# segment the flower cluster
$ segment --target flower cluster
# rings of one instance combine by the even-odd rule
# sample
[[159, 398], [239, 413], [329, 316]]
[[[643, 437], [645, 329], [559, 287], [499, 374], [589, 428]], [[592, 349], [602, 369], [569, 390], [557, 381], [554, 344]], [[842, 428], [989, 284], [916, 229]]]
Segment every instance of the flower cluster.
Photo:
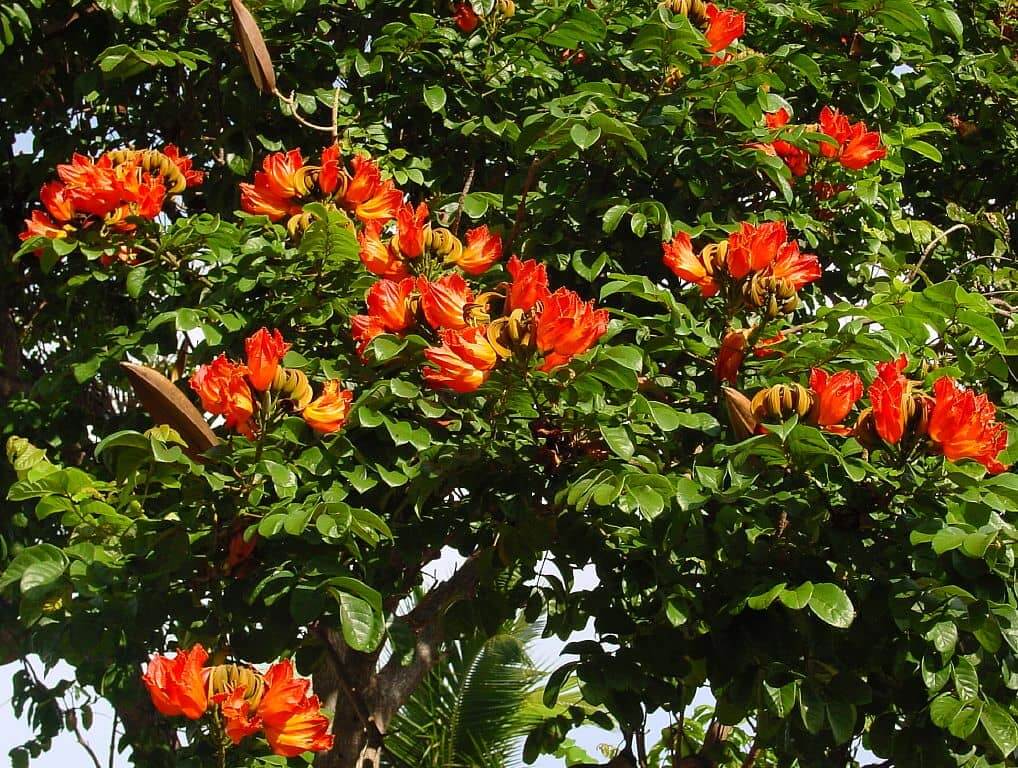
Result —
[[199, 396], [205, 411], [224, 416], [227, 427], [251, 438], [257, 429], [264, 430], [273, 415], [282, 412], [299, 412], [308, 425], [319, 433], [337, 432], [345, 423], [352, 403], [352, 392], [343, 389], [339, 381], [331, 380], [326, 383], [320, 396], [315, 399], [308, 378], [302, 371], [283, 367], [280, 362], [290, 347], [283, 339], [279, 331], [262, 328], [245, 340], [246, 363], [235, 362], [222, 353], [209, 364], [199, 366], [191, 378], [190, 386]]
[[402, 192], [396, 188], [391, 180], [383, 180], [378, 165], [368, 157], [357, 155], [352, 156], [348, 169], [342, 157], [337, 142], [321, 152], [319, 165], [306, 164], [299, 149], [275, 153], [264, 158], [261, 171], [255, 172], [254, 183], [241, 183], [241, 208], [248, 213], [264, 215], [273, 221], [286, 220], [290, 234], [297, 234], [308, 222], [303, 210], [304, 203], [316, 201], [340, 207], [364, 223], [391, 220], [403, 199]]
[[903, 355], [896, 360], [876, 364], [877, 376], [868, 388], [869, 405], [860, 412], [854, 426], [850, 428], [843, 424], [853, 407], [863, 397], [863, 383], [858, 374], [846, 370], [832, 374], [819, 369], [812, 369], [808, 388], [796, 383], [779, 384], [761, 390], [749, 401], [735, 390], [725, 390], [729, 411], [743, 436], [763, 430], [759, 425], [765, 419], [785, 419], [797, 414], [804, 421], [836, 434], [855, 437], [866, 446], [903, 446], [903, 454], [923, 445], [953, 461], [969, 459], [979, 462], [991, 472], [1002, 472], [1006, 468], [997, 457], [1007, 446], [1007, 429], [995, 420], [996, 409], [986, 396], [961, 387], [953, 378], [944, 376], [936, 380], [931, 394], [922, 390], [921, 383], [903, 375], [909, 360]]
[[223, 731], [233, 744], [238, 744], [245, 738], [262, 730], [272, 751], [281, 756], [294, 757], [309, 751], [326, 751], [333, 745], [328, 719], [322, 714], [318, 697], [309, 694], [310, 680], [295, 677], [292, 663], [288, 660], [273, 663], [263, 674], [247, 665], [225, 664], [206, 666], [209, 655], [198, 643], [189, 650], [179, 650], [173, 658], [157, 654], [153, 656], [142, 679], [157, 710], [167, 717], [181, 716], [198, 721], [213, 707], [218, 708], [216, 722], [223, 723]]
[[703, 29], [707, 42], [707, 51], [713, 55], [709, 63], [715, 65], [724, 63], [732, 59], [731, 55], [720, 56], [718, 55], [745, 33], [745, 14], [732, 9], [722, 8], [703, 0], [667, 0], [662, 4], [674, 13], [686, 16], [695, 25]]
[[466, 274], [474, 276], [482, 274], [503, 257], [501, 239], [484, 225], [467, 231], [465, 244], [446, 228], [432, 228], [429, 223], [430, 213], [426, 204], [421, 203], [416, 208], [409, 204], [402, 204], [393, 212], [392, 221], [375, 220], [366, 224], [358, 236], [361, 262], [372, 273], [387, 279], [398, 280], [416, 274], [432, 271], [440, 266], [456, 266]]
[[367, 314], [352, 317], [352, 333], [362, 356], [371, 340], [385, 333], [400, 335], [416, 328], [439, 342], [423, 352], [429, 364], [422, 374], [431, 387], [446, 388], [462, 393], [475, 391], [486, 381], [500, 360], [516, 359], [528, 362], [535, 352], [544, 357], [539, 369], [549, 372], [589, 349], [607, 329], [607, 314], [566, 288], [550, 291], [546, 267], [532, 260], [522, 261], [513, 255], [507, 266], [512, 281], [498, 286], [496, 290], [475, 293], [461, 273], [442, 269], [452, 264], [471, 277], [482, 274], [502, 258], [501, 240], [484, 226], [468, 231], [466, 247], [448, 230], [429, 226], [426, 206], [404, 206], [397, 217], [395, 232], [386, 243], [368, 226], [362, 234], [361, 260], [369, 270], [384, 277], [366, 291]]
[[821, 269], [816, 255], [801, 252], [796, 241], [789, 241], [784, 222], [766, 222], [758, 225], [744, 223], [724, 241], [707, 245], [697, 253], [688, 234], [679, 232], [670, 242], [663, 244], [664, 264], [680, 279], [698, 286], [704, 298], [723, 294], [733, 309], [742, 306], [760, 310], [769, 318], [790, 313], [798, 307], [798, 290], [820, 278]]
[[[860, 170], [886, 156], [886, 148], [882, 146], [880, 133], [869, 130], [863, 121], [853, 123], [836, 109], [826, 105], [820, 112], [818, 124], [803, 126], [808, 131], [821, 133], [831, 138], [833, 142], [821, 141], [816, 148], [820, 157], [836, 161], [843, 167], [850, 170]], [[806, 174], [813, 157], [810, 152], [783, 139], [777, 139], [772, 142], [751, 144], [751, 147], [781, 158], [794, 176], [800, 177]], [[768, 128], [775, 130], [787, 127], [791, 118], [789, 111], [784, 108], [764, 116]]]
[[100, 229], [106, 232], [128, 234], [137, 229], [133, 218], [154, 219], [162, 212], [167, 196], [175, 195], [203, 182], [203, 172], [193, 170], [191, 158], [180, 154], [176, 146], [168, 145], [160, 150], [150, 149], [140, 150], [124, 149], [107, 152], [95, 159], [75, 153], [70, 163], [57, 165], [58, 180], [48, 182], [40, 189], [40, 199], [45, 210], [35, 210], [25, 222], [25, 229], [19, 234], [22, 241], [38, 236], [54, 239], [72, 238], [84, 230]]
[[[477, 13], [472, 3], [467, 1], [455, 2], [453, 17], [455, 23], [462, 32], [469, 35], [480, 25], [484, 17]], [[514, 0], [496, 0], [493, 12], [502, 18], [511, 18], [515, 13], [516, 8]]]

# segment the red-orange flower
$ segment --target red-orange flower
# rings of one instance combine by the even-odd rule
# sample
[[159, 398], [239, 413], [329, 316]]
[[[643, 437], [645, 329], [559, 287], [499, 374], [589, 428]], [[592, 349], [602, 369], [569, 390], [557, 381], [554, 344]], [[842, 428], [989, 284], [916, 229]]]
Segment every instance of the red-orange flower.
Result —
[[898, 359], [890, 362], [877, 363], [877, 377], [869, 387], [869, 394], [872, 405], [873, 421], [877, 433], [887, 444], [896, 444], [902, 439], [908, 417], [908, 402], [911, 395], [913, 383], [902, 374], [908, 362], [906, 355], [901, 355]]
[[753, 353], [754, 357], [761, 358], [765, 358], [784, 354], [777, 350], [771, 349], [771, 347], [780, 343], [785, 339], [784, 333], [780, 331], [775, 336], [757, 341], [754, 346]]
[[861, 378], [856, 373], [849, 371], [841, 371], [832, 375], [821, 369], [813, 368], [810, 374], [810, 387], [814, 396], [814, 404], [811, 413], [812, 422], [832, 432], [840, 434], [848, 434], [850, 430], [841, 424], [855, 403], [863, 396], [863, 384]]
[[256, 215], [264, 215], [274, 222], [283, 218], [300, 212], [301, 208], [289, 199], [274, 195], [265, 185], [259, 185], [257, 181], [259, 174], [256, 174], [256, 184], [244, 183], [240, 184], [242, 211]]
[[418, 287], [421, 297], [421, 308], [428, 323], [435, 329], [462, 329], [468, 325], [465, 315], [465, 306], [473, 302], [474, 295], [461, 275], [452, 272], [431, 283], [422, 277], [418, 279]]
[[285, 152], [272, 153], [263, 159], [262, 170], [255, 174], [255, 184], [263, 186], [276, 196], [285, 199], [299, 197], [301, 193], [296, 184], [296, 176], [305, 164], [300, 149], [296, 148]]
[[466, 245], [458, 257], [447, 256], [445, 261], [454, 263], [464, 272], [471, 275], [479, 275], [483, 273], [502, 258], [502, 242], [499, 236], [489, 231], [486, 225], [468, 230], [466, 234]]
[[306, 751], [323, 751], [332, 748], [333, 738], [328, 732], [330, 722], [321, 714], [319, 699], [315, 696], [308, 696], [309, 680], [294, 677], [293, 665], [288, 659], [274, 664], [264, 674], [266, 689], [257, 708], [257, 714], [264, 728], [266, 737], [274, 753], [288, 757], [295, 757]]
[[235, 572], [237, 569], [246, 564], [253, 554], [256, 548], [258, 539], [257, 535], [253, 535], [250, 540], [246, 540], [243, 530], [238, 530], [230, 538], [227, 555], [225, 564], [227, 572]]
[[851, 170], [859, 170], [886, 156], [886, 149], [881, 144], [881, 139], [879, 133], [867, 130], [865, 123], [859, 122], [852, 126], [848, 136], [841, 148], [839, 162], [845, 167]]
[[1006, 468], [996, 457], [1006, 449], [1008, 438], [1005, 426], [995, 421], [996, 409], [985, 394], [976, 395], [970, 390], [962, 389], [951, 377], [942, 377], [934, 383], [934, 402], [929, 422], [928, 434], [948, 459], [955, 461], [966, 458], [974, 460], [984, 465], [992, 473], [1003, 472]]
[[381, 279], [370, 287], [366, 294], [366, 303], [369, 315], [378, 319], [384, 329], [389, 332], [400, 333], [414, 324], [414, 316], [409, 300], [416, 285], [414, 278], [405, 278], [399, 281]]
[[357, 351], [359, 355], [363, 355], [369, 343], [378, 336], [386, 333], [386, 328], [379, 318], [368, 315], [356, 315], [351, 318], [351, 330], [353, 339], [357, 342]]
[[415, 208], [409, 204], [401, 204], [396, 213], [398, 250], [404, 256], [410, 259], [417, 258], [423, 254], [424, 246], [424, 228], [429, 216], [428, 206], [422, 202]]
[[717, 53], [727, 47], [745, 32], [745, 14], [731, 9], [719, 10], [715, 4], [711, 3], [706, 6], [706, 13], [708, 20], [708, 27], [705, 33], [708, 44], [708, 52]]
[[[752, 147], [763, 151], [770, 155], [780, 157], [786, 164], [793, 175], [799, 177], [805, 175], [808, 170], [810, 159], [808, 151], [802, 149], [787, 141], [781, 139], [777, 139], [768, 144], [753, 144]], [[766, 126], [771, 129], [777, 129], [787, 125], [791, 116], [787, 109], [781, 108], [775, 112], [764, 114]]]
[[473, 9], [471, 3], [467, 2], [457, 2], [454, 6], [454, 21], [461, 31], [468, 34], [474, 31], [480, 23], [481, 20], [479, 16]]
[[269, 388], [277, 372], [280, 361], [292, 345], [285, 343], [279, 330], [270, 331], [263, 327], [245, 340], [245, 349], [247, 357], [248, 378], [252, 386], [258, 391], [264, 391]]
[[170, 658], [157, 654], [153, 656], [142, 679], [150, 694], [153, 704], [160, 713], [167, 716], [177, 716], [181, 715], [193, 720], [201, 718], [208, 706], [207, 692], [203, 674], [203, 667], [209, 656], [199, 643], [188, 650], [179, 650], [174, 658]]
[[703, 296], [708, 297], [716, 295], [720, 288], [714, 274], [714, 268], [694, 251], [689, 235], [683, 232], [678, 232], [671, 241], [662, 244], [664, 263], [677, 277], [698, 286]]
[[544, 361], [539, 370], [547, 372], [567, 363], [571, 358], [588, 350], [607, 330], [608, 313], [605, 309], [595, 310], [593, 301], [586, 303], [574, 292], [565, 288], [560, 288], [544, 300], [544, 307], [536, 321], [536, 346], [544, 355]]
[[440, 334], [443, 346], [424, 349], [425, 358], [436, 367], [424, 367], [423, 378], [434, 388], [447, 388], [462, 393], [473, 392], [482, 385], [487, 379], [498, 360], [497, 354], [488, 341], [483, 327], [473, 327], [460, 330], [444, 330]]
[[337, 141], [323, 151], [321, 155], [321, 165], [318, 178], [318, 185], [323, 194], [330, 195], [337, 189], [339, 184], [340, 174], [345, 172], [340, 166], [340, 149]]
[[46, 214], [41, 211], [35, 210], [32, 213], [30, 218], [25, 220], [25, 229], [19, 234], [19, 238], [23, 241], [33, 237], [40, 236], [52, 239], [59, 239], [66, 238], [69, 233], [68, 229], [60, 226], [55, 222]]
[[359, 255], [362, 262], [369, 271], [384, 278], [395, 279], [400, 279], [409, 275], [406, 263], [401, 259], [398, 251], [391, 242], [382, 241], [380, 235], [383, 222], [373, 220], [366, 223], [358, 236], [360, 247]]
[[342, 389], [341, 382], [337, 380], [329, 380], [324, 386], [322, 394], [303, 409], [302, 415], [306, 423], [314, 430], [321, 433], [332, 433], [342, 428], [348, 417], [353, 397], [352, 392], [348, 390]]
[[40, 199], [50, 216], [57, 222], [63, 224], [72, 220], [75, 215], [75, 209], [69, 193], [64, 184], [56, 181], [44, 183], [40, 191]]
[[377, 164], [367, 157], [353, 156], [351, 163], [354, 172], [343, 195], [343, 204], [357, 216], [364, 223], [374, 220], [386, 222], [395, 217], [396, 211], [402, 201], [402, 193], [395, 188], [391, 180], [383, 181]]
[[774, 277], [788, 279], [797, 291], [805, 286], [814, 282], [821, 277], [822, 272], [817, 255], [806, 253], [801, 253], [798, 244], [793, 241], [782, 246], [767, 272]]
[[757, 225], [742, 223], [739, 230], [728, 237], [727, 270], [734, 279], [741, 279], [751, 272], [763, 271], [774, 261], [787, 241], [787, 231], [783, 222], [767, 222]]
[[227, 693], [215, 696], [214, 700], [219, 706], [225, 721], [225, 732], [233, 744], [238, 744], [245, 738], [257, 732], [262, 726], [261, 719], [252, 713], [250, 702], [246, 697], [246, 686], [238, 685]]
[[746, 353], [746, 349], [749, 332], [745, 330], [737, 330], [726, 334], [719, 349], [714, 371], [716, 379], [721, 382], [735, 384]]
[[507, 263], [507, 269], [512, 279], [507, 291], [505, 306], [506, 314], [517, 309], [525, 311], [532, 309], [537, 302], [542, 301], [550, 295], [548, 278], [546, 265], [540, 264], [534, 260], [521, 261], [517, 256], [513, 255]]
[[824, 107], [820, 112], [820, 130], [836, 141], [838, 145], [830, 144], [825, 141], [820, 142], [820, 154], [826, 157], [837, 157], [842, 145], [848, 137], [849, 127], [848, 118], [832, 107]]
[[225, 416], [227, 428], [235, 428], [243, 434], [250, 435], [249, 421], [254, 411], [254, 403], [250, 388], [246, 380], [247, 368], [243, 365], [231, 361], [222, 353], [212, 363], [200, 366], [191, 377], [190, 386], [199, 395], [206, 412]]

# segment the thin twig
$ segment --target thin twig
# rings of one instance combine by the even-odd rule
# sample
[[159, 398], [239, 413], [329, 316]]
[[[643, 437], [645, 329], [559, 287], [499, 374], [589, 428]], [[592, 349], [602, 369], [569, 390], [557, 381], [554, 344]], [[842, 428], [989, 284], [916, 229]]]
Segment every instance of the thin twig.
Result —
[[338, 114], [340, 99], [340, 87], [338, 86], [334, 90], [334, 95], [331, 114], [332, 122], [331, 131], [333, 139], [338, 139]]
[[909, 274], [906, 282], [911, 283], [915, 280], [927, 258], [931, 255], [936, 246], [954, 232], [961, 230], [970, 231], [967, 225], [959, 223], [952, 226], [942, 232], [929, 243], [924, 250], [922, 255]]
[[505, 252], [511, 254], [514, 245], [526, 215], [526, 204], [527, 198], [536, 179], [539, 169], [543, 162], [541, 158], [535, 156], [529, 167], [521, 192], [520, 200], [518, 204], [513, 226], [505, 245]]
[[469, 192], [473, 182], [476, 168], [476, 164], [472, 163], [469, 171], [466, 177], [464, 185], [458, 200], [457, 210], [451, 226], [452, 233], [458, 236], [461, 216], [462, 215], [466, 197]]
[[310, 122], [301, 116], [299, 110], [299, 106], [296, 102], [292, 91], [290, 96], [286, 96], [277, 89], [273, 89], [273, 93], [290, 108], [292, 117], [303, 125], [311, 129], [336, 135], [335, 131], [337, 130], [335, 122], [331, 125], [327, 126], [323, 126]]
[[76, 710], [72, 707], [65, 712], [65, 722], [69, 722], [74, 733], [77, 741], [90, 757], [96, 768], [102, 768], [102, 765], [98, 757], [85, 738], [80, 728]]
[[110, 744], [108, 762], [108, 768], [114, 768], [117, 730], [119, 722], [119, 713], [115, 709], [114, 713], [111, 731]]
[[741, 768], [753, 768], [760, 751], [760, 747], [758, 741], [759, 737], [754, 739], [754, 740], [747, 755], [743, 761]]

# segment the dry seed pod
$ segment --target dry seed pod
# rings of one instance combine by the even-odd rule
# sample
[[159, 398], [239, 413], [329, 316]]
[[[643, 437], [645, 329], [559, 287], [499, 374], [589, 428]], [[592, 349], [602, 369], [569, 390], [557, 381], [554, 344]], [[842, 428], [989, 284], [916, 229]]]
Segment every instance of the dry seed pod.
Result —
[[175, 429], [187, 444], [185, 451], [193, 460], [210, 448], [220, 444], [218, 439], [199, 411], [176, 386], [160, 373], [145, 366], [129, 363], [120, 363], [121, 367], [125, 372], [139, 400], [156, 424], [166, 424]]
[[247, 68], [252, 77], [257, 88], [264, 93], [272, 93], [276, 91], [276, 80], [271, 59], [262, 35], [252, 14], [240, 0], [231, 0], [231, 11], [233, 16], [236, 38]]
[[722, 387], [725, 406], [729, 421], [736, 436], [739, 440], [743, 440], [755, 434], [758, 425], [758, 421], [754, 414], [754, 410], [750, 401], [744, 394], [730, 387]]

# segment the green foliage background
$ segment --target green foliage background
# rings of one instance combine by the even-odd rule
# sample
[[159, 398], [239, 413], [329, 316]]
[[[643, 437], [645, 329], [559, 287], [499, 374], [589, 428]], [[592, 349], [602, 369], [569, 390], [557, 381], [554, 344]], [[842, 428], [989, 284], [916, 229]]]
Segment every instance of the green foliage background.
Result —
[[[895, 766], [1017, 765], [1018, 631], [1015, 559], [1018, 477], [918, 456], [907, 462], [792, 422], [740, 444], [725, 422], [710, 364], [730, 318], [675, 282], [662, 266], [660, 243], [680, 227], [713, 241], [744, 220], [782, 219], [826, 268], [821, 281], [807, 291], [782, 357], [747, 360], [741, 389], [806, 378], [810, 366], [856, 370], [870, 382], [876, 363], [907, 352], [917, 379], [949, 373], [989, 394], [1010, 424], [1015, 416], [1013, 283], [1018, 91], [1013, 3], [924, 0], [738, 0], [747, 15], [746, 54], [723, 66], [707, 66], [701, 36], [684, 17], [637, 0], [524, 0], [511, 20], [492, 17], [476, 35], [464, 36], [444, 2], [252, 2], [281, 82], [310, 121], [327, 124], [336, 85], [343, 150], [367, 149], [411, 196], [452, 220], [469, 176], [463, 219], [519, 232], [513, 250], [550, 265], [553, 285], [567, 285], [613, 310], [602, 345], [556, 377], [500, 373], [473, 398], [423, 391], [415, 356], [424, 339], [380, 340], [372, 363], [359, 362], [347, 330], [370, 282], [339, 222], [325, 222], [297, 248], [281, 227], [237, 214], [238, 186], [267, 152], [301, 145], [311, 157], [330, 140], [292, 120], [285, 105], [256, 91], [234, 45], [228, 5], [220, 0], [97, 0], [79, 3], [1, 3], [0, 230], [8, 254], [43, 181], [74, 152], [175, 142], [207, 168], [209, 180], [168, 225], [145, 233], [155, 257], [144, 267], [101, 267], [96, 248], [3, 261], [0, 267], [0, 427], [27, 438], [49, 458], [20, 444], [3, 479], [1, 610], [4, 657], [31, 652], [68, 661], [123, 712], [143, 712], [137, 665], [172, 639], [225, 647], [251, 663], [294, 653], [307, 674], [327, 655], [318, 628], [335, 629], [353, 651], [370, 657], [384, 637], [401, 654], [412, 647], [395, 605], [420, 583], [421, 566], [449, 546], [480, 565], [471, 598], [444, 613], [444, 637], [495, 630], [523, 608], [561, 638], [593, 619], [599, 640], [575, 644], [559, 680], [575, 673], [587, 705], [545, 721], [528, 741], [528, 756], [553, 749], [593, 711], [635, 733], [658, 707], [679, 714], [702, 685], [712, 688], [719, 722], [748, 724], [779, 765], [852, 765], [859, 743]], [[315, 439], [298, 418], [282, 422], [262, 453], [234, 440], [209, 464], [196, 464], [134, 404], [116, 364], [129, 357], [163, 369], [206, 362], [264, 324], [281, 328], [295, 348], [286, 361], [318, 380], [336, 375], [354, 386], [358, 402], [349, 428], [335, 439]], [[829, 103], [881, 130], [889, 156], [860, 173], [826, 170], [800, 179], [746, 144], [771, 138], [762, 114], [788, 104], [802, 126]], [[201, 750], [167, 753], [166, 724], [125, 717], [138, 765], [199, 765]], [[221, 572], [229, 533], [249, 524], [263, 537], [254, 572], [239, 580]], [[571, 594], [568, 573], [593, 562], [598, 588]], [[820, 177], [848, 188], [825, 202], [812, 191]], [[13, 156], [15, 137], [31, 133], [33, 154]], [[561, 431], [558, 443], [532, 429], [535, 420]], [[548, 558], [564, 579], [541, 570]], [[201, 340], [182, 349], [183, 332]]]

